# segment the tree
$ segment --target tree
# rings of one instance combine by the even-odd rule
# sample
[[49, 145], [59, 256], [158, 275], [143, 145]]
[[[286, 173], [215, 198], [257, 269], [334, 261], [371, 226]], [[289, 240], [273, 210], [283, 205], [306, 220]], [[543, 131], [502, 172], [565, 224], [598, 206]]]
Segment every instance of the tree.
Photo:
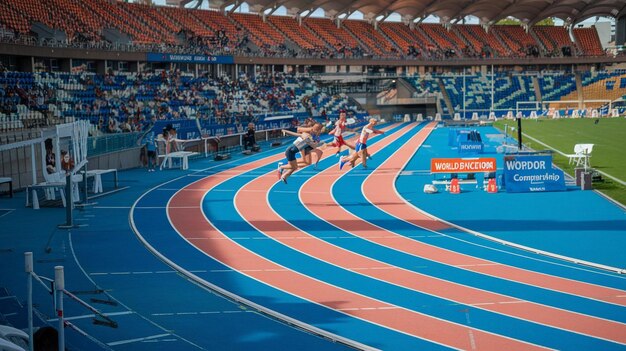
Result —
[[555, 24], [554, 18], [547, 18], [543, 20], [536, 23], [535, 25], [542, 26], [554, 26]]
[[507, 18], [501, 20], [496, 23], [498, 25], [520, 25], [522, 24], [521, 21], [511, 17], [507, 17]]

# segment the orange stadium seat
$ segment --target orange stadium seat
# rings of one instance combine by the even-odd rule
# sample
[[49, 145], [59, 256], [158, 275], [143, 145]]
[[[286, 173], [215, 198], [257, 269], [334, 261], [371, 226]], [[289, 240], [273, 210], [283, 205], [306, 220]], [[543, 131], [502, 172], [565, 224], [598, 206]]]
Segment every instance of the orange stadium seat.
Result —
[[395, 43], [401, 49], [403, 54], [407, 54], [410, 46], [421, 48], [420, 43], [415, 40], [410, 33], [410, 29], [403, 24], [399, 23], [381, 23], [379, 27], [381, 31]]
[[299, 24], [294, 18], [285, 16], [269, 16], [269, 21], [280, 31], [287, 37], [301, 47], [307, 49], [324, 48], [327, 46], [322, 39], [317, 36], [306, 27]]
[[[465, 29], [471, 35], [478, 39], [479, 43], [483, 45], [487, 45], [493, 49], [497, 55], [502, 57], [509, 56], [509, 52], [495, 36], [492, 32], [486, 32], [483, 28], [478, 25], [461, 25], [455, 27], [461, 29], [461, 28]], [[483, 49], [482, 48], [476, 51], [479, 52]]]
[[548, 52], [554, 55], [561, 55], [560, 49], [564, 47], [569, 47], [574, 46], [565, 28], [556, 26], [536, 26], [532, 28], [537, 35]]
[[270, 24], [266, 22], [258, 15], [233, 13], [230, 17], [238, 23], [243, 28], [252, 35], [251, 40], [259, 47], [266, 45], [272, 47], [280, 45], [285, 43], [285, 37]]
[[238, 42], [238, 41], [242, 35], [240, 29], [234, 24], [232, 20], [220, 12], [212, 10], [195, 10], [190, 12], [203, 24], [214, 31], [212, 32], [215, 33], [221, 30], [224, 32], [231, 42]]
[[0, 2], [0, 22], [8, 28], [20, 33], [27, 34], [30, 30], [30, 22], [26, 17], [22, 16], [20, 12], [12, 8], [8, 3]]
[[335, 49], [340, 50], [344, 48], [348, 48], [352, 49], [359, 48], [363, 49], [356, 39], [342, 27], [338, 28], [335, 23], [328, 19], [316, 18], [308, 18], [303, 21], [313, 32], [317, 33]]
[[573, 33], [584, 55], [593, 56], [602, 56], [604, 53], [597, 31], [593, 28], [574, 28]]
[[491, 27], [490, 30], [502, 40], [508, 47], [513, 56], [526, 56], [526, 49], [531, 46], [537, 46], [538, 44], [531, 35], [524, 30], [521, 26], [513, 25], [499, 25]]
[[[0, 2], [0, 27], [28, 36], [33, 23], [38, 22], [66, 33], [68, 41], [103, 41], [102, 33], [104, 28], [114, 28], [127, 35], [134, 44], [157, 44], [184, 45], [183, 40], [200, 44], [203, 49], [211, 46], [237, 48], [248, 39], [267, 54], [281, 54], [287, 41], [295, 43], [305, 54], [322, 57], [338, 54], [342, 57], [358, 57], [369, 56], [391, 58], [411, 56], [425, 58], [477, 57], [488, 55], [483, 48], [490, 47], [493, 54], [502, 57], [519, 57], [543, 54], [536, 49], [543, 45], [547, 56], [567, 55], [563, 48], [578, 49], [571, 54], [597, 56], [605, 54], [595, 28], [576, 28], [573, 32], [577, 42], [572, 42], [565, 28], [558, 26], [535, 26], [529, 34], [521, 26], [509, 25], [494, 25], [487, 32], [479, 25], [454, 25], [450, 29], [440, 24], [428, 23], [419, 24], [412, 28], [399, 22], [382, 22], [377, 30], [372, 24], [362, 20], [343, 20], [339, 26], [328, 18], [305, 18], [301, 26], [295, 18], [286, 16], [268, 16], [265, 21], [257, 14], [232, 13], [228, 14], [214, 10], [190, 9], [101, 0], [17, 0]], [[223, 34], [229, 40], [216, 41]], [[299, 54], [298, 49], [294, 48], [293, 55]], [[241, 47], [247, 50], [256, 49]]]
[[477, 36], [470, 28], [475, 26], [464, 25], [460, 25], [455, 27], [461, 35], [463, 37], [467, 40], [473, 49], [476, 53], [480, 53], [483, 49], [485, 45], [485, 42], [481, 41]]
[[165, 16], [169, 18], [173, 21], [178, 23], [181, 27], [183, 29], [197, 36], [203, 37], [214, 36], [214, 30], [210, 29], [194, 16], [193, 17], [194, 10], [174, 7], [163, 7], [159, 9], [163, 14]]
[[386, 38], [374, 29], [374, 26], [364, 21], [346, 20], [342, 23], [356, 38], [362, 42], [369, 52], [379, 57], [398, 57], [398, 51], [394, 45]]
[[444, 50], [454, 50], [457, 56], [461, 56], [461, 50], [467, 46], [456, 34], [451, 31], [447, 31], [442, 25], [438, 24], [422, 24], [418, 27], [423, 30], [427, 36], [433, 39], [436, 43], [438, 47]]

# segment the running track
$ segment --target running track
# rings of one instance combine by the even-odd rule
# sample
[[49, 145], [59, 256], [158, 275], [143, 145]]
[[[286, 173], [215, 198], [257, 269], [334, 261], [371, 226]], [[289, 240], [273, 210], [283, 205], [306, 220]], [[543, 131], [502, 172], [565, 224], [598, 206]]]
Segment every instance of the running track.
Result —
[[[620, 277], [559, 264], [508, 249], [504, 250], [457, 240], [466, 232], [426, 214], [402, 197], [395, 187], [397, 177], [431, 133], [433, 125], [394, 125], [386, 129], [387, 134], [372, 140], [370, 148], [375, 157], [367, 171], [361, 169], [339, 172], [334, 156], [320, 162], [320, 173], [304, 169], [290, 178], [288, 185], [276, 184], [275, 165], [283, 154], [271, 156], [214, 174], [199, 172], [152, 189], [138, 200], [130, 214], [136, 233], [150, 249], [178, 270], [200, 283], [235, 295], [245, 301], [333, 337], [354, 341], [356, 346], [391, 350], [414, 349], [476, 349], [487, 350], [518, 349], [626, 349], [626, 285]], [[190, 273], [199, 262], [211, 268], [205, 275]]]

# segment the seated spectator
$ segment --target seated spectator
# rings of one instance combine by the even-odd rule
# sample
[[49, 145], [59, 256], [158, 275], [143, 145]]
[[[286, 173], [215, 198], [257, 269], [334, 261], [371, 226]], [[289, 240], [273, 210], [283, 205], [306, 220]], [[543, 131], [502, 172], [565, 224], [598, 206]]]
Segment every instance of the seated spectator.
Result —
[[[243, 146], [244, 150], [248, 150], [249, 147], [252, 151], [257, 151], [258, 149], [258, 145], [256, 144], [255, 135], [255, 127], [254, 123], [248, 123], [248, 128], [246, 132], [247, 133], [243, 135]], [[257, 150], [254, 149], [256, 148]]]
[[56, 172], [56, 157], [53, 151], [53, 146], [52, 139], [49, 138], [45, 140], [45, 145], [46, 153], [45, 157], [46, 165], [46, 170], [48, 174], [52, 174]]

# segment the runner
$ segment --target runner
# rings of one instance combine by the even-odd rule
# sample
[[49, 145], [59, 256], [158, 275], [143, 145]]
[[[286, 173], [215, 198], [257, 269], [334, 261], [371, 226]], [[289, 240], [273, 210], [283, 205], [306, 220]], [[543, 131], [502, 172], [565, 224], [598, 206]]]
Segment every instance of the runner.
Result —
[[367, 160], [369, 156], [367, 149], [367, 140], [371, 134], [383, 134], [384, 132], [380, 130], [374, 129], [374, 127], [377, 123], [377, 119], [371, 118], [368, 125], [364, 126], [361, 132], [359, 139], [356, 144], [355, 153], [350, 156], [346, 156], [341, 158], [339, 163], [340, 171], [347, 162], [349, 162], [353, 168], [357, 160], [360, 156], [363, 168], [367, 169]]
[[349, 143], [344, 140], [342, 135], [345, 130], [347, 125], [346, 118], [346, 111], [342, 110], [339, 115], [339, 119], [336, 121], [335, 126], [328, 134], [334, 135], [334, 142], [327, 145], [339, 148], [336, 153], [336, 157], [340, 155], [342, 144], [348, 147], [351, 149], [355, 150], [355, 146], [353, 144]]
[[323, 129], [324, 128], [314, 128], [315, 124], [310, 127], [297, 127], [297, 133], [292, 132], [287, 130], [283, 130], [283, 135], [290, 135], [298, 137], [301, 135], [298, 133], [309, 133], [314, 141], [317, 145], [317, 147], [311, 147], [310, 145], [306, 145], [304, 149], [301, 153], [301, 159], [297, 161], [300, 168], [305, 167], [312, 164], [312, 159], [311, 154], [314, 153], [316, 154], [316, 161], [314, 167], [317, 170], [318, 163], [322, 157], [323, 153], [321, 149], [326, 144], [322, 143], [321, 144], [320, 135]]
[[278, 169], [277, 173], [280, 180], [281, 180], [286, 184], [289, 176], [299, 168], [296, 158], [296, 155], [299, 151], [303, 156], [305, 148], [309, 147], [314, 150], [318, 145], [314, 140], [312, 134], [320, 133], [322, 125], [317, 123], [311, 128], [311, 134], [308, 132], [296, 133], [284, 131], [285, 134], [297, 135], [298, 137], [291, 146], [288, 147], [285, 153], [288, 163], [287, 165], [278, 164]]

